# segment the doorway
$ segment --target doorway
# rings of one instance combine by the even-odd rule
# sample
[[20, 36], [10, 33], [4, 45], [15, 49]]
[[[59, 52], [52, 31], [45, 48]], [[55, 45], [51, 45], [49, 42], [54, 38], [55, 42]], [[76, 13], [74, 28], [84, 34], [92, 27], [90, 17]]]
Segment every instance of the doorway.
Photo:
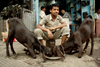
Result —
[[95, 0], [95, 12], [99, 9], [100, 9], [99, 3], [100, 5], [100, 0]]

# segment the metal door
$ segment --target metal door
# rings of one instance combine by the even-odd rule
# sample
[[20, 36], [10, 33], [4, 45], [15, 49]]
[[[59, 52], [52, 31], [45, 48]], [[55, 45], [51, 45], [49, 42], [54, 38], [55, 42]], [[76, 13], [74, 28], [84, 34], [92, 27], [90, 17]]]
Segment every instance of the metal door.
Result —
[[0, 39], [2, 39], [2, 34], [1, 34], [3, 31], [3, 17], [0, 17]]
[[35, 12], [32, 11], [27, 9], [23, 9], [23, 16], [22, 20], [26, 26], [30, 31], [34, 31], [35, 27], [36, 27], [35, 20]]

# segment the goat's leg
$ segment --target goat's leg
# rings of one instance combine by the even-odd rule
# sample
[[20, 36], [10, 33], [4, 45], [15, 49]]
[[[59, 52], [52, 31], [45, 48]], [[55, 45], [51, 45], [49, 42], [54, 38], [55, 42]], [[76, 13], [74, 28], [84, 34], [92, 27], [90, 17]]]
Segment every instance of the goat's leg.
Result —
[[81, 58], [83, 54], [83, 45], [81, 44], [78, 46], [79, 52], [78, 58]]
[[36, 57], [35, 53], [33, 49], [34, 49], [32, 42], [29, 41], [28, 44], [28, 49], [32, 57], [35, 59]]
[[14, 37], [13, 35], [10, 41], [11, 51], [14, 53], [12, 54], [16, 54], [16, 53], [13, 48], [13, 41]]
[[86, 42], [86, 44], [83, 50], [84, 51], [86, 52], [86, 50], [88, 46], [88, 44], [90, 40], [88, 39]]
[[7, 38], [6, 43], [6, 53], [8, 57], [10, 57], [9, 50], [9, 38]]
[[83, 53], [83, 46], [81, 41], [82, 39], [81, 40], [82, 36], [81, 38], [80, 33], [74, 33], [74, 46], [76, 44], [79, 50], [79, 54], [78, 57], [81, 58]]
[[31, 55], [35, 60], [36, 57], [35, 52], [34, 52], [32, 47], [28, 47], [30, 48], [28, 49]]
[[91, 50], [90, 55], [94, 54], [93, 53], [94, 41], [93, 40], [94, 38], [92, 33], [91, 36]]
[[12, 32], [13, 31], [9, 30], [8, 35], [6, 42], [6, 53], [8, 57], [10, 57], [9, 50], [9, 43], [11, 39]]

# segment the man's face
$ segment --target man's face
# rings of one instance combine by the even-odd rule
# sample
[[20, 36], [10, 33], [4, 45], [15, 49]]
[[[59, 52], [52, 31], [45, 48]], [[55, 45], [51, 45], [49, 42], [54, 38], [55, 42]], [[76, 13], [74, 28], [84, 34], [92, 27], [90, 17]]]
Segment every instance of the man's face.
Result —
[[46, 8], [43, 8], [43, 11], [46, 11]]
[[57, 16], [59, 13], [59, 7], [53, 6], [52, 10], [51, 8], [50, 10], [51, 14], [55, 16]]
[[98, 11], [99, 15], [100, 13], [100, 8]]
[[61, 10], [61, 13], [64, 14], [65, 12], [65, 10]]

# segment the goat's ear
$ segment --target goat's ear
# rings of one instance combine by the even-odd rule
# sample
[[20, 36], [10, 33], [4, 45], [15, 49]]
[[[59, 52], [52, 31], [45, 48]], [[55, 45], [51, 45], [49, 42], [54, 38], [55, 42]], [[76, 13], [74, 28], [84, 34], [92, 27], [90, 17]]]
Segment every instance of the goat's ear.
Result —
[[63, 62], [65, 58], [62, 52], [59, 47], [56, 48], [57, 52], [57, 54], [60, 58], [61, 56], [61, 59]]

